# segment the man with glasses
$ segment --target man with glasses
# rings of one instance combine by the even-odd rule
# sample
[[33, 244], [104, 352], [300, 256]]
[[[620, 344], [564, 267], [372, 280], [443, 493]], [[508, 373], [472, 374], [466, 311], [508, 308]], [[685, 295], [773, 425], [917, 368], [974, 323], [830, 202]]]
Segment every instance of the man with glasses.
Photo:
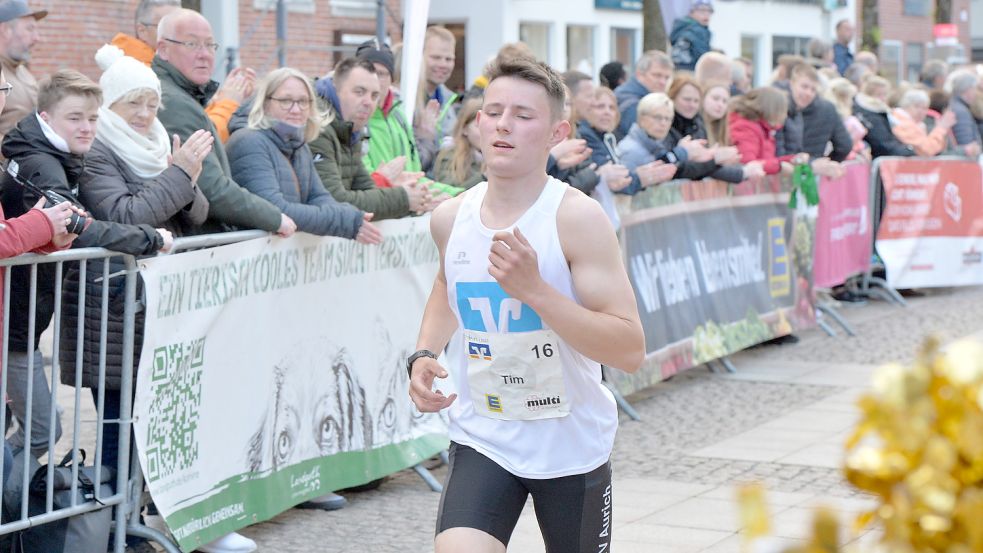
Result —
[[39, 41], [38, 21], [47, 15], [47, 10], [31, 10], [25, 0], [1, 0], [0, 5], [0, 62], [10, 88], [2, 92], [7, 95], [6, 105], [0, 117], [0, 140], [24, 117], [36, 111], [38, 90], [38, 82], [27, 67], [33, 48]]
[[205, 160], [203, 169], [198, 179], [198, 185], [209, 201], [208, 221], [197, 232], [220, 232], [235, 227], [267, 230], [287, 237], [296, 230], [294, 222], [269, 202], [240, 187], [232, 178], [225, 149], [218, 141], [218, 134], [214, 124], [206, 115], [204, 109], [219, 86], [211, 77], [217, 48], [209, 22], [197, 12], [180, 8], [164, 17], [159, 23], [157, 50], [151, 67], [160, 79], [162, 88], [162, 102], [167, 108], [159, 112], [158, 118], [170, 134], [178, 134], [183, 141], [198, 129], [209, 130], [216, 138], [215, 146]]
[[[157, 42], [157, 26], [163, 17], [181, 8], [181, 0], [141, 0], [137, 7], [135, 17], [135, 35], [131, 36], [121, 32], [114, 36], [111, 43], [123, 50], [126, 55], [134, 58], [150, 66], [154, 56]], [[223, 143], [227, 141], [229, 136], [228, 123], [239, 105], [252, 95], [256, 79], [256, 73], [251, 68], [236, 68], [229, 73], [224, 82], [215, 93], [210, 102], [204, 109], [215, 125], [220, 139]]]

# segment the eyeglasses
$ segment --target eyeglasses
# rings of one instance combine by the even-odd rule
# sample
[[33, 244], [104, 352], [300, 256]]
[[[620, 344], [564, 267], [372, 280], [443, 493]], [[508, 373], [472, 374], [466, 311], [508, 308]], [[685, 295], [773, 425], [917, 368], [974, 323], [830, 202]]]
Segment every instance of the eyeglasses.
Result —
[[5, 96], [9, 96], [14, 87], [11, 83], [7, 83], [1, 86], [0, 87], [0, 93], [1, 93]]
[[291, 110], [295, 105], [305, 111], [309, 109], [311, 105], [311, 100], [306, 98], [304, 99], [297, 99], [268, 97], [268, 99], [276, 103], [282, 110], [287, 111]]
[[672, 117], [659, 115], [647, 114], [643, 114], [644, 117], [648, 117], [658, 123], [671, 123], [673, 119]]
[[195, 52], [203, 50], [213, 53], [218, 52], [219, 44], [212, 42], [206, 43], [202, 43], [190, 41], [180, 41], [168, 38], [164, 38], [165, 41], [181, 46], [190, 51]]

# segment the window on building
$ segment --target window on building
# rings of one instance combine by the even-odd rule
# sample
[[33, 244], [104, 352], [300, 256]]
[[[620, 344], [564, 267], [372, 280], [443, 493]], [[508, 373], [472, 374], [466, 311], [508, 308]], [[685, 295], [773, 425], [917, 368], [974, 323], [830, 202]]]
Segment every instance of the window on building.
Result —
[[927, 16], [930, 14], [931, 6], [929, 0], [903, 0], [902, 11], [903, 15], [912, 16]]
[[[375, 17], [375, 2], [370, 0], [335, 0], [331, 3], [332, 9], [332, 15], [343, 17]], [[315, 13], [315, 4], [314, 0], [286, 0], [286, 5], [288, 12], [309, 13]], [[253, 0], [254, 9], [273, 12], [276, 10], [277, 0]], [[344, 11], [349, 3], [355, 8], [351, 15], [345, 15], [339, 12], [339, 7]], [[371, 4], [371, 10], [366, 11], [364, 4]]]
[[902, 75], [902, 43], [898, 41], [894, 41], [884, 40], [880, 47], [879, 62], [880, 72], [881, 76], [890, 81], [896, 84]]
[[549, 48], [550, 32], [550, 25], [546, 23], [533, 23], [527, 22], [519, 24], [519, 33], [520, 41], [524, 43], [529, 47], [536, 58], [550, 64]]
[[[741, 35], [741, 57], [746, 59], [751, 60], [751, 65], [753, 69], [757, 69], [759, 66], [759, 51], [760, 37], [755, 36]], [[755, 83], [759, 81], [757, 75], [753, 74], [751, 76], [751, 85], [755, 87]]]
[[636, 41], [638, 32], [636, 29], [622, 28], [611, 28], [610, 39], [610, 61], [620, 61], [625, 67], [627, 71], [631, 73], [636, 55]]
[[905, 65], [907, 69], [905, 79], [913, 83], [918, 82], [922, 64], [924, 63], [924, 56], [925, 48], [923, 43], [908, 43], [905, 47]]
[[567, 54], [567, 69], [580, 71], [593, 76], [599, 68], [595, 67], [594, 54], [594, 30], [592, 26], [568, 25], [566, 34], [567, 44], [566, 48]]
[[807, 44], [810, 39], [809, 37], [781, 36], [772, 36], [772, 66], [777, 65], [780, 56], [788, 54], [797, 55], [807, 57]]

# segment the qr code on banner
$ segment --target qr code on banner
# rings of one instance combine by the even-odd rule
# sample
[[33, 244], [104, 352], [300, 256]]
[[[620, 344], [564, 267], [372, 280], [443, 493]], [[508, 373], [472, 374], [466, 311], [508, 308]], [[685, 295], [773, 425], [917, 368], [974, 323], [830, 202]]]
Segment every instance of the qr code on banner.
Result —
[[165, 478], [191, 467], [197, 459], [199, 450], [197, 435], [201, 402], [201, 379], [203, 367], [205, 338], [155, 348], [152, 372], [153, 399], [150, 406], [146, 450], [149, 482]]

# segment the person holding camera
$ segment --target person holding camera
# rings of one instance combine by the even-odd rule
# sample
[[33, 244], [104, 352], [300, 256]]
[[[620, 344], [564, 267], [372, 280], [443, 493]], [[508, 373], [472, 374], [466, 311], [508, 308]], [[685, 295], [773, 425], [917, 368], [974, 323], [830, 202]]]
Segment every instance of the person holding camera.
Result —
[[[77, 71], [59, 70], [39, 83], [38, 111], [24, 118], [6, 136], [0, 149], [5, 158], [17, 164], [18, 178], [6, 173], [1, 182], [3, 211], [16, 218], [38, 205], [39, 191], [49, 198], [60, 197], [76, 205], [80, 204], [74, 191], [78, 188], [84, 165], [83, 159], [92, 147], [102, 94], [99, 86]], [[55, 295], [56, 276], [54, 264], [39, 264], [36, 276], [36, 293], [32, 295], [31, 266], [18, 266], [11, 269], [8, 374], [9, 406], [19, 427], [9, 440], [15, 450], [29, 448], [37, 458], [47, 452], [50, 428], [51, 396], [38, 347], [41, 335], [50, 323], [58, 299]], [[148, 255], [171, 247], [173, 238], [169, 231], [146, 224], [128, 225], [98, 220], [77, 213], [67, 218], [79, 227], [74, 245], [80, 247], [103, 247], [114, 251], [135, 255]], [[33, 365], [32, 412], [26, 412], [29, 374]], [[61, 431], [59, 419], [53, 419], [55, 440], [59, 439]], [[26, 437], [23, 430], [28, 416], [31, 421], [31, 437]], [[32, 190], [22, 185], [26, 180], [42, 190]], [[34, 318], [34, 329], [28, 327], [32, 314]]]

